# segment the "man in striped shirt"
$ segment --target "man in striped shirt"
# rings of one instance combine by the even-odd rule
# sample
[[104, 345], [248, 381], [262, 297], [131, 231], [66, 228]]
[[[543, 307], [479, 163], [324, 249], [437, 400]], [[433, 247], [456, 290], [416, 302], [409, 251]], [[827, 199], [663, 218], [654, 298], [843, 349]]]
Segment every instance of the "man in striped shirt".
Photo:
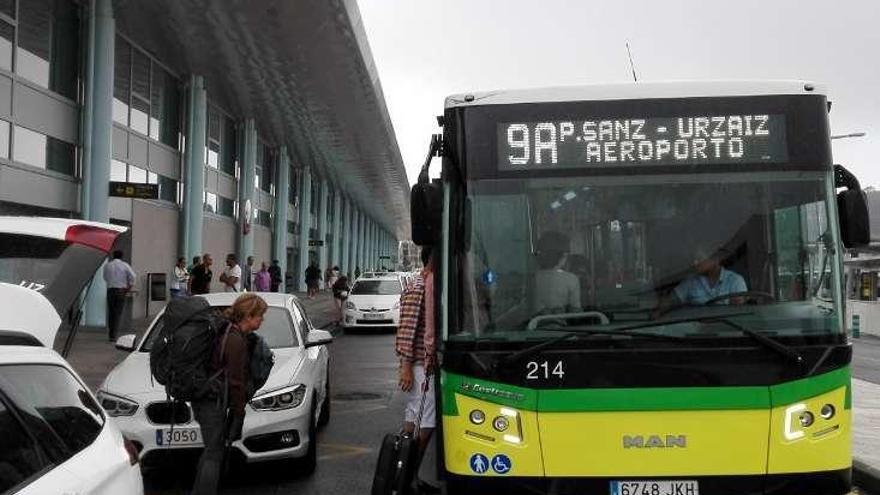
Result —
[[[424, 392], [419, 438], [419, 464], [436, 426], [436, 418], [434, 389], [431, 377], [436, 360], [436, 335], [434, 321], [433, 266], [430, 247], [422, 247], [422, 262], [425, 268], [407, 287], [401, 296], [399, 323], [396, 338], [396, 351], [400, 359], [399, 386], [407, 396], [404, 418], [404, 431], [411, 434], [414, 430]], [[425, 382], [428, 388], [424, 393]]]

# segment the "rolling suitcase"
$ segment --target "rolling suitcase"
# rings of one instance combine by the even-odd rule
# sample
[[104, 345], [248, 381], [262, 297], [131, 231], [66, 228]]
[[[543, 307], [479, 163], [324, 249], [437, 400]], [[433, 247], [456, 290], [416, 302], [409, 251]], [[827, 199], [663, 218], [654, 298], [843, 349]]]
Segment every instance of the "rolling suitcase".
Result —
[[423, 384], [420, 405], [413, 433], [409, 434], [403, 432], [386, 434], [381, 445], [373, 480], [371, 495], [409, 495], [409, 488], [415, 476], [418, 462], [419, 440], [420, 425], [426, 396], [428, 391], [430, 375], [427, 375]]

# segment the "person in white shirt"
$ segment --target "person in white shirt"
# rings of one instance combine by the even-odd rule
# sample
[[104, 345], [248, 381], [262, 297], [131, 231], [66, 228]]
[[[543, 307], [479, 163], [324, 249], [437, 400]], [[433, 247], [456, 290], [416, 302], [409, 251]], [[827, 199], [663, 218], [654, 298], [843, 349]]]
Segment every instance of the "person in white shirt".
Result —
[[563, 269], [566, 262], [570, 241], [566, 235], [551, 230], [542, 235], [538, 242], [537, 249], [537, 256], [538, 270], [535, 275], [535, 282], [532, 315], [558, 313], [568, 313], [581, 311], [580, 281], [576, 275]]
[[135, 273], [129, 264], [122, 260], [123, 254], [122, 250], [115, 250], [112, 255], [112, 260], [106, 264], [103, 270], [103, 277], [107, 285], [107, 323], [109, 342], [115, 342], [120, 323], [125, 307], [126, 295], [134, 285]]
[[231, 253], [227, 255], [226, 262], [227, 267], [218, 279], [224, 284], [224, 292], [241, 292], [241, 284], [242, 272], [241, 268], [237, 262], [237, 256]]
[[187, 295], [187, 289], [189, 277], [189, 273], [186, 268], [186, 259], [183, 257], [179, 257], [173, 271], [173, 277], [170, 286], [170, 293], [172, 298], [178, 298]]

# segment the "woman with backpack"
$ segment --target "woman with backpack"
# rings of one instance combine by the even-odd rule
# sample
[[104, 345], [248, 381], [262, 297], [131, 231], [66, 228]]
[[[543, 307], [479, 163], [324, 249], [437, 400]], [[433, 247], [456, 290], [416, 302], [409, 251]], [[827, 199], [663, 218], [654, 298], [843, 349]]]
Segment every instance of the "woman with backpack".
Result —
[[[213, 369], [222, 372], [225, 390], [221, 387], [220, 396], [212, 395], [192, 402], [195, 418], [200, 425], [205, 449], [200, 457], [192, 494], [203, 495], [217, 494], [227, 442], [230, 444], [241, 437], [248, 394], [253, 392], [248, 390], [251, 355], [248, 344], [248, 335], [260, 328], [267, 309], [267, 303], [255, 293], [244, 293], [224, 313], [229, 322], [224, 333], [216, 347], [213, 359]], [[228, 398], [228, 403], [224, 403], [224, 396]]]

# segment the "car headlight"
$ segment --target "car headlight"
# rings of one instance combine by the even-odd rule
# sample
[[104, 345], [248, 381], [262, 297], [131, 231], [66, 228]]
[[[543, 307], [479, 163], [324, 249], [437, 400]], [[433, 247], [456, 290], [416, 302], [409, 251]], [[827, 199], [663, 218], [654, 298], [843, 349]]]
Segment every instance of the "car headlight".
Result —
[[345, 304], [345, 308], [347, 309], [356, 310], [357, 308], [355, 304], [351, 301], [347, 301]]
[[111, 417], [126, 416], [131, 416], [139, 409], [139, 404], [135, 401], [131, 399], [104, 391], [98, 391], [97, 398], [101, 405]]
[[253, 398], [250, 403], [253, 408], [258, 411], [274, 411], [288, 409], [298, 407], [304, 400], [307, 388], [304, 384], [298, 384], [267, 392]]

